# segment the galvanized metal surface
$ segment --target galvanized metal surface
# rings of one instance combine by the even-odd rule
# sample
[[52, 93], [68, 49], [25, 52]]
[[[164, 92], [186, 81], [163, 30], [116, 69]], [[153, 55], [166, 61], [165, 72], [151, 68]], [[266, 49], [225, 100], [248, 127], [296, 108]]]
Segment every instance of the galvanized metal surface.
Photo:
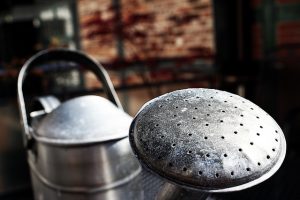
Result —
[[130, 128], [130, 141], [135, 153], [145, 167], [176, 184], [209, 192], [226, 192], [244, 189], [260, 183], [274, 174], [283, 162], [286, 150], [286, 143], [282, 131], [275, 121], [263, 110], [251, 102], [239, 96], [227, 92], [210, 89], [187, 89], [168, 93], [150, 101], [139, 111]]
[[30, 166], [36, 199], [58, 199], [65, 195], [64, 199], [90, 199], [90, 195], [98, 198], [114, 192], [115, 190], [119, 193], [124, 193], [125, 187], [121, 189], [119, 187], [133, 180], [140, 172], [141, 168], [137, 160], [135, 159], [129, 144], [128, 135], [129, 126], [132, 118], [109, 101], [99, 96], [85, 96], [72, 99], [63, 103], [49, 113], [42, 116], [37, 116], [32, 128], [32, 134], [35, 141], [28, 153], [28, 161]]
[[129, 145], [128, 138], [123, 138], [125, 139], [103, 143], [99, 143], [82, 146], [62, 146], [50, 145], [42, 143], [37, 143], [33, 151], [29, 152], [28, 159], [32, 173], [39, 178], [39, 180], [49, 187], [61, 192], [86, 194], [95, 193], [117, 187], [131, 180], [138, 175], [141, 169], [138, 161], [134, 158]]
[[117, 106], [121, 110], [123, 110], [121, 104], [106, 70], [103, 67], [99, 62], [97, 62], [90, 57], [81, 52], [67, 49], [52, 49], [50, 50], [43, 50], [36, 54], [26, 61], [19, 73], [17, 85], [19, 108], [21, 116], [21, 122], [23, 126], [24, 132], [24, 140], [25, 146], [32, 142], [32, 137], [31, 133], [32, 128], [29, 123], [28, 115], [28, 111], [26, 106], [23, 91], [23, 84], [26, 79], [27, 74], [31, 69], [35, 67], [46, 63], [66, 61], [72, 63], [76, 63], [86, 68], [91, 70], [101, 82], [104, 90], [109, 100]]
[[[121, 185], [125, 185], [138, 176], [141, 170], [139, 163], [134, 157], [127, 138], [129, 128], [132, 118], [124, 112], [110, 80], [105, 70], [98, 64], [90, 58], [79, 52], [62, 49], [43, 51], [37, 54], [27, 61], [23, 67], [18, 78], [18, 93], [21, 116], [25, 135], [24, 139], [28, 154], [28, 161], [30, 165], [35, 199], [39, 200], [52, 199], [92, 199], [91, 197], [98, 199], [102, 199], [102, 197], [112, 197], [119, 194], [123, 194], [128, 191], [126, 187], [121, 187]], [[62, 61], [74, 62], [87, 67], [94, 72], [102, 83], [104, 89], [110, 101], [98, 96], [89, 96], [79, 97], [66, 101], [59, 105], [59, 102], [52, 104], [53, 101], [45, 98], [40, 99], [40, 104], [43, 110], [38, 109], [38, 112], [31, 112], [31, 124], [28, 116], [23, 94], [23, 83], [28, 70], [37, 65], [43, 64], [52, 61]], [[136, 193], [140, 193], [139, 189]]]
[[40, 142], [50, 143], [56, 145], [79, 145], [89, 143], [96, 143], [123, 138], [128, 136], [129, 125], [133, 119], [126, 113], [118, 108], [112, 103], [106, 99], [98, 96], [84, 96], [82, 97], [78, 97], [65, 102], [43, 118], [37, 125], [32, 133], [35, 139]]
[[30, 117], [33, 118], [37, 116], [40, 116], [44, 114], [49, 113], [51, 112], [61, 104], [59, 100], [55, 96], [50, 95], [46, 96], [38, 97], [33, 104], [33, 109], [31, 110], [36, 110], [30, 113]]
[[150, 173], [144, 170], [132, 180], [117, 187], [97, 192], [87, 194], [81, 193], [74, 193], [62, 192], [49, 187], [41, 182], [39, 178], [33, 173], [33, 180], [35, 191], [35, 200], [46, 200], [61, 199], [80, 200], [84, 199], [93, 200], [138, 200], [155, 200], [162, 187], [164, 182], [161, 178]]

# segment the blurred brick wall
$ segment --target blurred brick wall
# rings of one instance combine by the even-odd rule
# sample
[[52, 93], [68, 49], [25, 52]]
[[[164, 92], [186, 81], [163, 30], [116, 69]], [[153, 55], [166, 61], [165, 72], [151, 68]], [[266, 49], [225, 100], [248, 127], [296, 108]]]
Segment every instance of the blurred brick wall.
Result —
[[292, 21], [282, 22], [278, 23], [277, 28], [276, 39], [277, 37], [277, 43], [278, 45], [295, 44], [299, 44], [300, 47], [300, 20], [296, 20], [298, 21]]
[[[257, 15], [255, 19], [251, 25], [252, 27], [252, 55], [253, 59], [258, 60], [264, 59], [267, 55], [263, 55], [268, 52], [264, 52], [264, 44], [266, 44], [266, 38], [264, 38], [264, 31], [267, 31], [265, 26], [274, 26], [274, 43], [271, 44], [273, 48], [270, 53], [271, 53], [273, 58], [279, 59], [298, 59], [300, 56], [300, 20], [298, 14], [298, 19], [295, 13], [287, 13], [281, 14], [284, 12], [279, 10], [285, 7], [284, 6], [299, 6], [300, 0], [278, 0], [273, 2], [273, 19], [269, 18], [267, 22], [265, 16], [267, 13], [269, 8], [260, 0], [251, 0], [253, 11]], [[280, 15], [281, 17], [285, 17], [288, 19], [279, 19]], [[293, 15], [294, 19], [290, 17]], [[275, 55], [272, 54], [275, 51]], [[271, 35], [268, 37], [272, 37]], [[261, 12], [258, 14], [256, 13]], [[271, 13], [268, 14], [271, 15]]]
[[300, 0], [277, 0], [278, 3], [300, 3]]
[[213, 55], [214, 49], [214, 37], [212, 4], [211, 0], [128, 0], [122, 0], [122, 13], [124, 25], [124, 32], [126, 39], [125, 43], [126, 47], [125, 57], [129, 60], [153, 58], [183, 57], [198, 56], [207, 57]]
[[255, 8], [261, 5], [262, 4], [262, 0], [251, 0], [251, 4], [253, 8]]
[[99, 60], [105, 62], [109, 62], [118, 58], [118, 53], [116, 47], [116, 39], [114, 34], [115, 30], [116, 15], [114, 9], [112, 5], [112, 0], [78, 0], [78, 8], [79, 16], [80, 32], [82, 49]]
[[252, 26], [252, 53], [253, 59], [258, 60], [263, 58], [263, 46], [262, 29], [261, 24], [256, 22]]
[[287, 66], [298, 66], [300, 55], [300, 20], [296, 20], [298, 21], [293, 21], [281, 22], [277, 24], [276, 31], [276, 44], [278, 47], [277, 53], [276, 55], [279, 60]]
[[[78, 5], [81, 33], [81, 42], [83, 50], [102, 61], [114, 61], [119, 59], [117, 48], [117, 35], [122, 38], [121, 43], [123, 47], [125, 60], [130, 61], [155, 59], [160, 58], [187, 57], [196, 57], [211, 58], [214, 54], [214, 37], [212, 0], [120, 0], [120, 14], [122, 19], [117, 19], [116, 8], [112, 5], [113, 0], [78, 0]], [[122, 27], [117, 27], [119, 21]]]

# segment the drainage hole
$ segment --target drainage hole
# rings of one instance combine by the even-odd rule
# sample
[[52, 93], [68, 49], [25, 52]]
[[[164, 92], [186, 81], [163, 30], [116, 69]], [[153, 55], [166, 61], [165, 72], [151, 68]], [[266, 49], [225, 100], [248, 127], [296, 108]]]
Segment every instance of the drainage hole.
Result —
[[259, 167], [261, 164], [259, 161], [258, 163], [257, 163]]
[[223, 113], [226, 113], [224, 112], [226, 111], [222, 110]]
[[275, 148], [273, 148], [272, 151], [275, 152]]
[[278, 142], [278, 140], [279, 139], [275, 138], [275, 141]]
[[259, 119], [259, 116], [256, 116], [257, 119]]
[[213, 99], [213, 97], [209, 97], [212, 99]]
[[174, 165], [172, 163], [168, 163], [168, 166], [171, 167]]
[[211, 106], [211, 104], [208, 104], [208, 106]]
[[255, 134], [258, 136], [260, 136], [260, 133]]
[[206, 157], [210, 157], [210, 154], [206, 154]]
[[227, 157], [227, 154], [224, 154], [224, 157]]
[[164, 138], [164, 136], [161, 136], [161, 138]]
[[159, 156], [158, 155], [158, 159], [161, 159], [163, 157]]
[[172, 116], [174, 117], [178, 116], [176, 115], [176, 114]]
[[199, 108], [196, 107], [193, 109], [197, 110]]
[[155, 124], [156, 127], [160, 126], [158, 125], [160, 124]]
[[225, 137], [223, 136], [220, 137], [223, 139], [225, 139]]
[[236, 108], [237, 108], [237, 106], [233, 107]]
[[251, 171], [251, 169], [250, 168], [246, 168], [247, 171]]
[[240, 147], [239, 149], [240, 153], [242, 150]]
[[187, 171], [187, 168], [185, 167], [184, 166], [182, 170], [184, 171]]
[[207, 114], [207, 116], [210, 116], [210, 114]]
[[240, 125], [241, 126], [243, 126], [242, 122]]
[[204, 138], [205, 140], [209, 138], [207, 137], [206, 135]]
[[178, 123], [177, 126], [180, 126], [182, 124]]
[[192, 136], [191, 132], [190, 134], [189, 132], [188, 136]]
[[263, 127], [264, 126], [260, 126], [261, 130]]
[[227, 103], [227, 101], [223, 101], [226, 103]]
[[276, 133], [279, 133], [277, 132], [279, 131], [275, 130]]
[[235, 131], [234, 130], [234, 134], [237, 134], [239, 132]]
[[209, 124], [205, 124], [205, 126], [209, 126]]
[[252, 107], [251, 110], [254, 110]]
[[271, 156], [267, 155], [267, 159], [270, 159], [270, 157]]
[[239, 115], [242, 117], [244, 117], [244, 115]]
[[201, 97], [197, 96], [195, 97], [198, 99]]
[[178, 108], [178, 106], [174, 107], [177, 108]]
[[219, 175], [217, 172], [215, 175], [218, 179]]
[[188, 151], [188, 154], [191, 154], [192, 152], [193, 151]]
[[201, 171], [199, 171], [198, 174], [201, 175], [204, 173]]
[[250, 141], [250, 145], [253, 145], [255, 143], [251, 142]]
[[159, 105], [159, 108], [162, 108], [162, 105]]
[[193, 119], [196, 119], [196, 117], [193, 117]]
[[221, 120], [220, 119], [220, 123], [223, 123], [225, 121]]
[[234, 171], [231, 171], [231, 175], [233, 176], [234, 175]]
[[173, 142], [172, 147], [175, 147], [177, 145], [174, 143]]

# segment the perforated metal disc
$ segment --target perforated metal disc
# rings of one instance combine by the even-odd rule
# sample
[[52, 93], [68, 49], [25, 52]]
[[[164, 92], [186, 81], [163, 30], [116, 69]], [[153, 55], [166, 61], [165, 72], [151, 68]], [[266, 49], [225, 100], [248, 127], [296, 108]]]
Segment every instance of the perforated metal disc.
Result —
[[136, 116], [130, 127], [130, 142], [135, 153], [145, 167], [169, 180], [180, 185], [211, 192], [226, 192], [244, 189], [260, 183], [275, 173], [283, 162], [286, 150], [286, 142], [282, 131], [275, 121], [268, 114], [255, 104], [239, 96], [227, 92], [210, 89], [187, 89], [172, 92], [156, 98], [145, 104]]

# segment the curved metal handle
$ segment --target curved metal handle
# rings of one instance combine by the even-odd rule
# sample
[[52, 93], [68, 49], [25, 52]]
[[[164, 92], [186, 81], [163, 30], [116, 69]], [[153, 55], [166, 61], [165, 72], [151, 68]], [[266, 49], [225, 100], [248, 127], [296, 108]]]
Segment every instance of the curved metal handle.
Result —
[[50, 50], [45, 50], [38, 53], [33, 56], [25, 63], [20, 71], [18, 78], [17, 87], [18, 99], [21, 115], [21, 122], [23, 126], [25, 134], [25, 144], [31, 139], [30, 128], [27, 115], [24, 97], [23, 92], [23, 84], [26, 77], [28, 71], [32, 68], [36, 66], [50, 61], [61, 60], [68, 61], [72, 61], [85, 66], [89, 68], [97, 77], [102, 84], [105, 92], [109, 100], [113, 102], [116, 106], [122, 109], [122, 106], [111, 81], [106, 71], [101, 64], [98, 63], [90, 57], [79, 51], [70, 50], [66, 49], [54, 49]]

